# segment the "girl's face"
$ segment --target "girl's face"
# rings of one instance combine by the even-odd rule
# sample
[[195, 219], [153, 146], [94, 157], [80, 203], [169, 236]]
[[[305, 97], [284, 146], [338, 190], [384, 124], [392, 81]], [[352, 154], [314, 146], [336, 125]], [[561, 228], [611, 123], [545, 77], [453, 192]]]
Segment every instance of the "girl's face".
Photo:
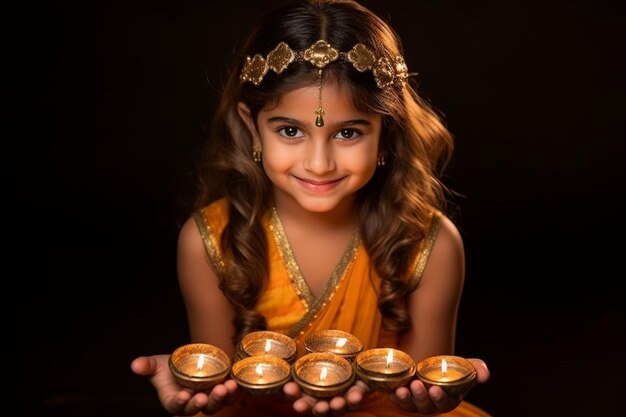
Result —
[[346, 209], [354, 205], [355, 193], [371, 179], [377, 167], [377, 156], [381, 131], [381, 116], [362, 113], [354, 107], [349, 89], [340, 87], [337, 83], [328, 83], [322, 87], [322, 99], [324, 126], [319, 128], [315, 123], [319, 91], [317, 86], [299, 88], [284, 94], [276, 107], [260, 111], [257, 118], [258, 131], [251, 121], [245, 105], [240, 104], [239, 113], [253, 133], [256, 148], [261, 148], [264, 169], [273, 184], [275, 200], [278, 205], [296, 203], [307, 211], [320, 213], [332, 211], [340, 207]]

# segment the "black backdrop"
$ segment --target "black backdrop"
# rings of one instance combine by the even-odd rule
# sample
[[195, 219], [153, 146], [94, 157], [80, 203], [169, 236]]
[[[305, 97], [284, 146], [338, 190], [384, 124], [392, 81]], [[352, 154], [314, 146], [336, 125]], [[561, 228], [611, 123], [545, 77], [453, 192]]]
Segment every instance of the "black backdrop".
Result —
[[[7, 13], [7, 48], [5, 82], [8, 86], [8, 141], [2, 140], [6, 203], [4, 290], [9, 321], [5, 349], [8, 365], [5, 378], [14, 388], [13, 402], [27, 415], [39, 411], [45, 416], [165, 415], [147, 381], [130, 373], [129, 363], [136, 355], [169, 352], [187, 340], [186, 321], [175, 278], [175, 249], [177, 229], [192, 193], [192, 164], [217, 97], [216, 89], [229, 55], [261, 10], [280, 2], [228, 1], [98, 1], [22, 2]], [[618, 262], [618, 236], [623, 230], [624, 154], [623, 17], [615, 1], [457, 2], [441, 1], [386, 2], [370, 0], [363, 3], [389, 20], [403, 38], [409, 70], [418, 72], [421, 93], [443, 112], [457, 142], [457, 151], [446, 182], [461, 194], [459, 223], [467, 248], [467, 281], [459, 319], [458, 354], [486, 358], [493, 379], [471, 391], [467, 398], [498, 416], [555, 415], [585, 416], [624, 413], [624, 323], [623, 262]]]

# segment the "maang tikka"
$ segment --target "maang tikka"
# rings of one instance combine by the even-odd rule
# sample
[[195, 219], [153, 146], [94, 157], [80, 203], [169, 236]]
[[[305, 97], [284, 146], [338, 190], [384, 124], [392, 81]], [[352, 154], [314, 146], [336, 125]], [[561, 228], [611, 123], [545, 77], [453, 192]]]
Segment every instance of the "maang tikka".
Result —
[[324, 112], [322, 105], [322, 92], [323, 74], [323, 70], [319, 68], [318, 75], [318, 106], [314, 113], [316, 114], [315, 125], [318, 127], [324, 127], [324, 122], [323, 118]]
[[394, 85], [403, 86], [408, 78], [408, 71], [404, 59], [401, 55], [395, 55], [391, 59], [385, 56], [377, 58], [372, 51], [363, 44], [358, 43], [349, 52], [341, 52], [334, 48], [327, 42], [323, 40], [319, 40], [303, 51], [294, 51], [284, 42], [280, 42], [265, 58], [260, 54], [255, 54], [253, 58], [247, 57], [239, 78], [244, 82], [251, 82], [255, 85], [259, 85], [270, 68], [277, 74], [281, 74], [293, 61], [307, 61], [318, 68], [318, 106], [314, 112], [316, 114], [315, 125], [319, 127], [324, 126], [322, 100], [323, 68], [330, 63], [340, 59], [351, 63], [358, 72], [372, 71], [376, 83], [379, 88], [387, 88]]

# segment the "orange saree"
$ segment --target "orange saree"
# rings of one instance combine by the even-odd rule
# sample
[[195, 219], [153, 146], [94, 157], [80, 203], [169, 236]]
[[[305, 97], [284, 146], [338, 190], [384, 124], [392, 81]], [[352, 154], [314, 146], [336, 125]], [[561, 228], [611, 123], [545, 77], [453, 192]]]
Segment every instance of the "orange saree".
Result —
[[[336, 329], [350, 332], [362, 341], [365, 349], [377, 347], [397, 347], [398, 336], [381, 328], [382, 317], [377, 305], [377, 295], [380, 282], [357, 233], [352, 239], [320, 296], [316, 297], [309, 288], [300, 271], [276, 211], [272, 211], [264, 220], [268, 244], [269, 268], [269, 278], [267, 286], [255, 309], [266, 317], [269, 330], [287, 334], [296, 340], [300, 354], [303, 354], [303, 340], [311, 332], [320, 329]], [[218, 242], [228, 216], [227, 201], [220, 200], [193, 214], [204, 241], [209, 261], [218, 273], [224, 269]], [[297, 416], [290, 403], [283, 398], [258, 396], [246, 396], [244, 400], [222, 411], [219, 416]], [[367, 396], [360, 411], [345, 414], [354, 417], [416, 416], [396, 408], [387, 394], [376, 392]], [[433, 217], [428, 236], [423, 242], [415, 261], [411, 282], [413, 289], [417, 286], [439, 229], [440, 213]], [[442, 415], [452, 417], [490, 416], [485, 412], [466, 402], [462, 402], [457, 409]]]

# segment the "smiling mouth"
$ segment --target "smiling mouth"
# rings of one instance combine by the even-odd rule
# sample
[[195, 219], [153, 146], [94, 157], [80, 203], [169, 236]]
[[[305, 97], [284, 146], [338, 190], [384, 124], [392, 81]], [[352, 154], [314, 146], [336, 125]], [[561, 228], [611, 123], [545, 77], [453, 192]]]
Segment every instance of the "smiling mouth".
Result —
[[344, 179], [345, 177], [340, 178], [331, 180], [319, 181], [306, 179], [294, 176], [295, 179], [308, 190], [315, 191], [327, 191], [332, 189]]

